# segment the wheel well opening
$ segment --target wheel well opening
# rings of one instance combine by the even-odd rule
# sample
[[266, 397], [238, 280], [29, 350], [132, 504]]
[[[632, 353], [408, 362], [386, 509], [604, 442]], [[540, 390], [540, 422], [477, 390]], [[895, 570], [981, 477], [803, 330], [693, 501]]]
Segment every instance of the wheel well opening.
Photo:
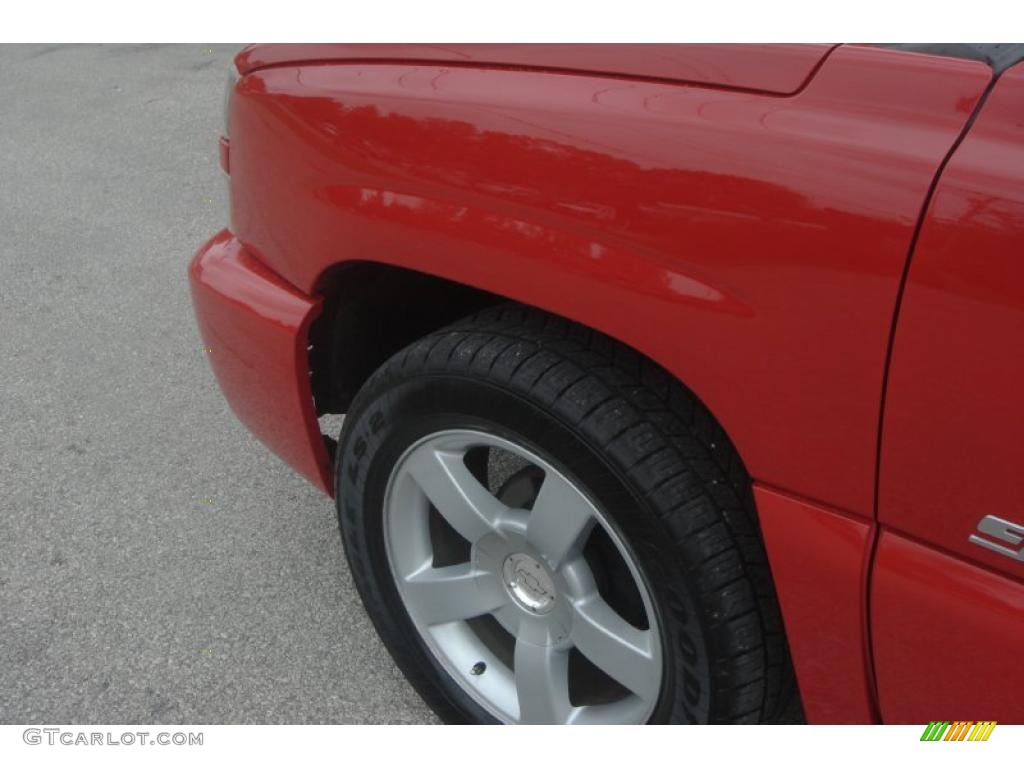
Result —
[[317, 416], [344, 413], [361, 386], [373, 372], [391, 356], [418, 338], [488, 306], [507, 301], [504, 297], [436, 276], [376, 262], [350, 262], [332, 269], [318, 281], [318, 291], [324, 299], [323, 311], [310, 330], [309, 347], [312, 390]]

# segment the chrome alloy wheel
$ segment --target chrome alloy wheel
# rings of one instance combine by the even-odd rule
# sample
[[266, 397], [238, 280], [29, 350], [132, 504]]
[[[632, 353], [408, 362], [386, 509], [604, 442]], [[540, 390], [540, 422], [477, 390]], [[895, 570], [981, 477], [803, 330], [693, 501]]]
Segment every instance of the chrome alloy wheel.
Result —
[[628, 548], [598, 508], [577, 485], [530, 449], [476, 430], [450, 430], [427, 435], [404, 452], [391, 473], [384, 499], [384, 533], [389, 565], [403, 603], [424, 642], [451, 677], [483, 708], [500, 721], [531, 723], [611, 722], [646, 723], [659, 699], [663, 670], [661, 639], [651, 596]]

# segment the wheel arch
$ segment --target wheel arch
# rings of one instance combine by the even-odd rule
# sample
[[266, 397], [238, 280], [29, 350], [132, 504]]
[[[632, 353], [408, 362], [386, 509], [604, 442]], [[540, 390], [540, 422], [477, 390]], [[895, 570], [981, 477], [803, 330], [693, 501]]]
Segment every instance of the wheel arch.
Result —
[[353, 260], [336, 264], [323, 271], [316, 281], [316, 293], [323, 299], [323, 310], [309, 332], [310, 370], [317, 415], [343, 413], [362, 385], [379, 366], [404, 347], [436, 330], [484, 308], [505, 303], [514, 303], [552, 315], [598, 332], [663, 369], [697, 399], [740, 458], [746, 471], [743, 451], [716, 413], [713, 405], [666, 361], [651, 353], [631, 334], [615, 324], [610, 312], [604, 314], [606, 322], [595, 322], [596, 316], [580, 316], [504, 293], [485, 289], [469, 283], [381, 261]]

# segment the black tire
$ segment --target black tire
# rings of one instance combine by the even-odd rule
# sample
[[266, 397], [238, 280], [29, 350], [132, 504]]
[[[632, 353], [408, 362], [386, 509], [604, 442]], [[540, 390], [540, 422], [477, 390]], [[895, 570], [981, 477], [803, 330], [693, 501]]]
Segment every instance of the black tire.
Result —
[[369, 615], [399, 667], [428, 704], [447, 722], [494, 722], [442, 669], [420, 640], [400, 600], [388, 567], [382, 529], [383, 494], [392, 467], [404, 450], [422, 436], [445, 428], [470, 427], [518, 440], [580, 480], [598, 502], [633, 551], [656, 604], [666, 659], [661, 696], [651, 721], [679, 723], [751, 723], [776, 721], [795, 689], [778, 605], [756, 518], [748, 476], [725, 434], [698, 399], [664, 370], [621, 344], [576, 324], [514, 304], [482, 311], [411, 344], [376, 371], [357, 395], [346, 419], [335, 468], [339, 521], [350, 568]]

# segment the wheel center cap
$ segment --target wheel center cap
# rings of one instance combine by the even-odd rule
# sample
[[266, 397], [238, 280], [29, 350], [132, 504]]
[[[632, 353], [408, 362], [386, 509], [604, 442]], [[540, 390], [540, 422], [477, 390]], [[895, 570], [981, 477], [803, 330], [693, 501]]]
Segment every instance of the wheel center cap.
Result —
[[512, 597], [521, 607], [534, 614], [546, 614], [554, 607], [557, 596], [557, 591], [553, 581], [546, 568], [534, 558], [524, 553], [514, 553], [505, 559], [502, 569], [504, 583], [507, 590]]

